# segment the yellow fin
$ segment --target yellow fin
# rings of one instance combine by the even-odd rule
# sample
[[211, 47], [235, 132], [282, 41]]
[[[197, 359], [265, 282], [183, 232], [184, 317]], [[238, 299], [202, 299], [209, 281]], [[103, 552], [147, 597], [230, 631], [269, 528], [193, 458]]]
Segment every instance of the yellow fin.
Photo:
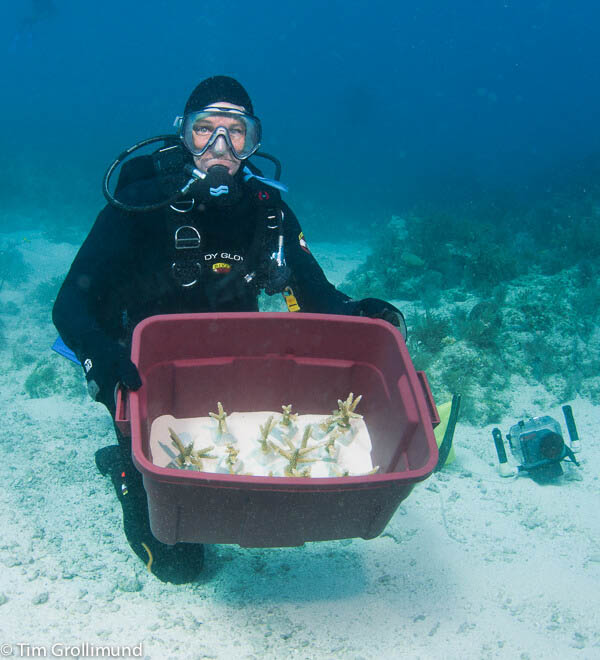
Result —
[[[440, 418], [440, 424], [434, 429], [434, 433], [438, 447], [441, 445], [448, 423], [452, 404], [452, 400], [451, 400], [436, 407]], [[454, 443], [453, 444], [447, 458], [444, 465], [450, 464], [455, 460]]]

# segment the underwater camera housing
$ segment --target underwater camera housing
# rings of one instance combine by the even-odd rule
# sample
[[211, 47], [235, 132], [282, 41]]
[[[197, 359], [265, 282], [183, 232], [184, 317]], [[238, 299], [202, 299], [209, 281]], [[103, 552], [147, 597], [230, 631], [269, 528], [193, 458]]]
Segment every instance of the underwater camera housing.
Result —
[[[579, 465], [575, 457], [575, 451], [579, 451], [579, 440], [575, 424], [570, 406], [564, 406], [563, 411], [569, 434], [569, 443], [565, 442], [560, 424], [556, 419], [546, 415], [532, 418], [526, 421], [521, 420], [512, 426], [506, 437], [513, 457], [518, 461], [517, 472], [527, 472], [536, 482], [544, 482], [557, 478], [563, 474], [561, 462], [566, 459], [571, 460], [575, 465]], [[492, 432], [500, 464], [500, 472], [502, 476], [511, 476], [515, 474], [514, 469], [509, 468], [500, 430], [495, 428]]]
[[560, 463], [567, 456], [566, 447], [560, 425], [556, 420], [549, 416], [534, 417], [526, 422], [520, 421], [511, 427], [507, 437], [512, 454], [521, 464], [521, 469], [528, 472], [542, 469], [555, 473], [547, 476], [558, 476], [563, 473]]

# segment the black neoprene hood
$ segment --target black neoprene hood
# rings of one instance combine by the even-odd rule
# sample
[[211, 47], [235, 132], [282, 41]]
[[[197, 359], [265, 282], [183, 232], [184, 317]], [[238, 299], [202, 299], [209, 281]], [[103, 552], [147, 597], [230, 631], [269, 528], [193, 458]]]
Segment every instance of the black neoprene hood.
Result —
[[252, 115], [254, 114], [253, 109], [252, 102], [248, 94], [242, 85], [233, 78], [226, 76], [213, 76], [199, 83], [192, 92], [186, 104], [184, 111], [186, 115], [190, 112], [198, 111], [209, 105], [222, 101], [231, 103], [235, 105], [243, 106], [246, 112]]

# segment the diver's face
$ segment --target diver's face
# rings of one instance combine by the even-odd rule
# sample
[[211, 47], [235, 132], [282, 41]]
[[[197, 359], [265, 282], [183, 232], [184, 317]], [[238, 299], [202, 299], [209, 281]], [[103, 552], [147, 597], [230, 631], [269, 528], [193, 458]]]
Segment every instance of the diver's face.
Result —
[[[203, 155], [194, 157], [195, 166], [202, 172], [206, 173], [211, 166], [220, 165], [227, 167], [230, 175], [235, 175], [242, 162], [233, 155], [224, 137], [221, 134]], [[244, 125], [234, 117], [215, 116], [207, 118], [199, 126], [195, 127], [192, 133], [195, 147], [199, 149], [204, 146], [217, 127], [221, 126], [227, 128], [236, 150], [235, 137], [241, 129], [245, 131]], [[207, 107], [223, 107], [245, 111], [244, 107], [227, 102], [216, 102]]]

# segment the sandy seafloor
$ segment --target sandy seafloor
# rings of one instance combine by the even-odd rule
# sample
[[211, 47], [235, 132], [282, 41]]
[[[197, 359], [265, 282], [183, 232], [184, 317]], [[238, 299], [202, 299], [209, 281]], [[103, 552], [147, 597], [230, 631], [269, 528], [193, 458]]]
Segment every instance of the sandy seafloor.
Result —
[[[121, 525], [121, 510], [109, 481], [95, 470], [94, 452], [115, 440], [105, 410], [82, 393], [30, 399], [23, 385], [33, 366], [12, 367], [14, 351], [30, 350], [39, 358], [61, 361], [49, 348], [55, 336], [48, 316], [52, 301], [40, 302], [33, 293], [40, 283], [65, 273], [77, 247], [53, 242], [31, 233], [3, 238], [17, 245], [34, 271], [24, 285], [5, 285], [0, 292], [3, 313], [8, 303], [13, 314], [2, 314], [6, 344], [2, 347], [0, 473], [0, 645], [11, 645], [15, 656], [30, 656], [32, 646], [43, 647], [50, 658], [53, 644], [75, 646], [88, 645], [142, 645], [145, 658], [569, 658], [600, 658], [600, 444], [598, 440], [599, 409], [584, 400], [571, 401], [582, 441], [581, 468], [565, 465], [565, 476], [555, 485], [540, 486], [525, 477], [504, 481], [497, 474], [490, 426], [479, 428], [459, 423], [455, 439], [456, 463], [417, 486], [395, 514], [384, 534], [371, 542], [359, 539], [313, 544], [291, 549], [243, 549], [237, 546], [208, 546], [203, 577], [194, 585], [176, 586], [157, 581], [128, 547]], [[311, 246], [335, 284], [366, 255], [366, 246], [323, 244]], [[549, 413], [565, 424], [559, 407], [536, 410], [534, 389], [514, 392], [514, 414], [496, 423], [504, 432], [523, 415]], [[63, 360], [60, 370], [78, 369]]]

